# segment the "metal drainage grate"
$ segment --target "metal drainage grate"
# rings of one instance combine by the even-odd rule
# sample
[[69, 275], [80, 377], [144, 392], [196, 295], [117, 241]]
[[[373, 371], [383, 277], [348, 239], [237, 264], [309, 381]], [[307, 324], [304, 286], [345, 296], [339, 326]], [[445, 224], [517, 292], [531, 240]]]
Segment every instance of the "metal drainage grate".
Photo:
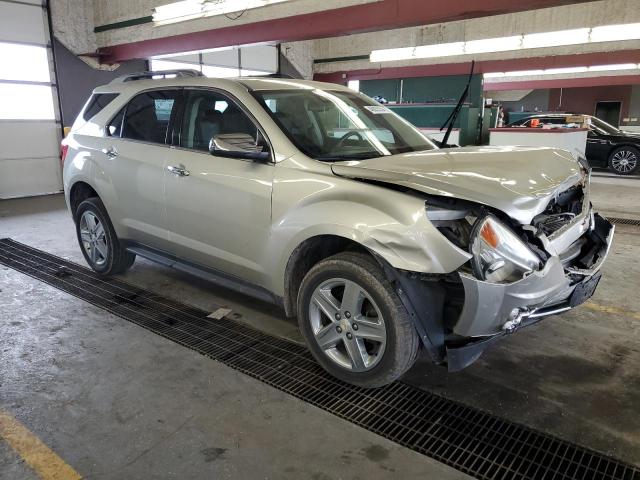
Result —
[[613, 217], [607, 217], [608, 220], [612, 223], [618, 225], [627, 225], [640, 226], [640, 220], [634, 219], [621, 218]]
[[304, 347], [266, 334], [228, 319], [212, 321], [205, 312], [115, 279], [102, 279], [86, 268], [9, 239], [0, 241], [0, 263], [33, 277], [220, 362], [397, 443], [480, 479], [609, 479], [640, 480], [640, 472], [637, 468], [601, 454], [400, 382], [375, 390], [364, 389], [346, 384], [330, 376], [321, 369]]

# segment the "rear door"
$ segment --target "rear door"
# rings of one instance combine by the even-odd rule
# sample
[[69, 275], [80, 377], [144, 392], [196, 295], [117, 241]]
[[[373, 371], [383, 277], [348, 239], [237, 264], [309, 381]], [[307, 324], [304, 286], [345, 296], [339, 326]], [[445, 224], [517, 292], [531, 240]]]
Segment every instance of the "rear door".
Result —
[[271, 226], [271, 197], [274, 166], [271, 162], [211, 155], [208, 146], [213, 139], [238, 145], [238, 138], [251, 139], [254, 148], [265, 149], [269, 148], [255, 121], [240, 104], [223, 92], [216, 90], [184, 89], [184, 105], [179, 137], [166, 170], [166, 205], [169, 236], [173, 251], [183, 258], [262, 285], [264, 277], [264, 252]]
[[103, 139], [104, 143], [101, 149], [103, 171], [96, 172], [96, 180], [103, 190], [112, 191], [111, 205], [105, 205], [122, 238], [136, 241], [157, 248], [164, 249], [168, 248], [168, 235], [163, 195], [165, 178], [164, 173], [170, 153], [170, 149], [167, 140], [170, 124], [177, 109], [177, 99], [180, 94], [180, 89], [154, 90], [141, 93], [132, 98], [107, 126], [107, 136]]

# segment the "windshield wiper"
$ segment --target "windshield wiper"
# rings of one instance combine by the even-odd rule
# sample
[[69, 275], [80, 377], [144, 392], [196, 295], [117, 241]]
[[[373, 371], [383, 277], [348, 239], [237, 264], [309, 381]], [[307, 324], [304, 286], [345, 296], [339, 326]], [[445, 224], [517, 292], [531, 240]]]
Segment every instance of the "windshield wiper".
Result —
[[440, 129], [441, 132], [446, 126], [447, 130], [440, 144], [440, 148], [450, 148], [447, 144], [454, 124], [461, 109], [468, 95], [474, 71], [475, 61], [471, 61], [471, 70], [469, 74], [468, 81], [464, 90], [456, 106], [451, 113], [443, 125]]

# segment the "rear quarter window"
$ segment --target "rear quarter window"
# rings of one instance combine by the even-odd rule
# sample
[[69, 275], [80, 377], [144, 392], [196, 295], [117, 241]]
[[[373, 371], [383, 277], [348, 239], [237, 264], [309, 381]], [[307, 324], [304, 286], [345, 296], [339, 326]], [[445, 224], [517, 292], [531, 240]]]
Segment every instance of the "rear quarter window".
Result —
[[107, 93], [105, 94], [93, 94], [88, 102], [86, 107], [83, 113], [83, 120], [88, 121], [100, 112], [116, 98], [120, 95], [116, 93]]

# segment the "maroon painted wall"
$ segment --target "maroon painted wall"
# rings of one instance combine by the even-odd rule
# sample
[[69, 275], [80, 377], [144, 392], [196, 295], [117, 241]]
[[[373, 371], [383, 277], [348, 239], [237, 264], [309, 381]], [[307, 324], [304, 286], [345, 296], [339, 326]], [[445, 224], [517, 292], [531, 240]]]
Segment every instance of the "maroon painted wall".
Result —
[[[622, 102], [621, 111], [621, 117], [628, 117], [631, 97], [632, 85], [611, 85], [609, 86], [586, 87], [576, 88], [562, 88], [562, 96], [560, 88], [550, 89], [549, 94], [549, 111], [563, 111], [594, 115], [597, 101], [618, 101]], [[559, 99], [562, 98], [561, 105]]]

